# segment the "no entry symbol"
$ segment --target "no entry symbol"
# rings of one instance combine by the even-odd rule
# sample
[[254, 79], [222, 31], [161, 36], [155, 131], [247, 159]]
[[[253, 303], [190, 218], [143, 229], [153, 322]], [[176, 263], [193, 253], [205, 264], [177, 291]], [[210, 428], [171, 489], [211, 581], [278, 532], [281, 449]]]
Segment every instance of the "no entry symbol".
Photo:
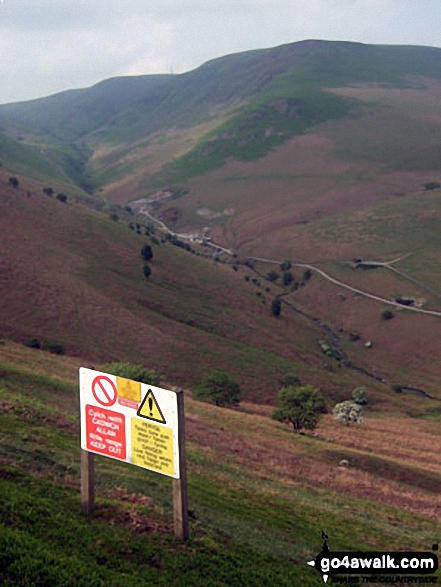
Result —
[[92, 391], [93, 395], [99, 404], [107, 407], [111, 406], [116, 403], [117, 397], [117, 389], [115, 385], [112, 380], [108, 377], [102, 375], [95, 378], [92, 383]]

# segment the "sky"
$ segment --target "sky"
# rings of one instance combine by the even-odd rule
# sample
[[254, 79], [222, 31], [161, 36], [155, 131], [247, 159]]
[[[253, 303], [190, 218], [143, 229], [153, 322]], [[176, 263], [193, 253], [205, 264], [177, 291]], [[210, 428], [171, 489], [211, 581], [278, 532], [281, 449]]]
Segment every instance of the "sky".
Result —
[[307, 39], [347, 40], [368, 43], [425, 45], [441, 47], [441, 0], [0, 0], [0, 103], [28, 100], [75, 88], [87, 87], [110, 77], [162, 73], [181, 73], [195, 68], [211, 59], [246, 50], [270, 47]]

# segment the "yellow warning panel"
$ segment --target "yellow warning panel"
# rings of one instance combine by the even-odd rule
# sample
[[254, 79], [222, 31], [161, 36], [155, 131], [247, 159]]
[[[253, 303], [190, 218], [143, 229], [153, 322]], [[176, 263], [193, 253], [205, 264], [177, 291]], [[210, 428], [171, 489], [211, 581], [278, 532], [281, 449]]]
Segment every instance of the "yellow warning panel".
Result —
[[133, 417], [131, 420], [132, 448], [132, 461], [135, 465], [164, 474], [168, 476], [173, 476], [175, 471], [173, 453], [173, 430], [167, 427]]
[[138, 403], [141, 401], [141, 383], [126, 379], [125, 378], [117, 377], [117, 382], [118, 396]]
[[151, 389], [149, 389], [140, 406], [137, 412], [138, 416], [143, 418], [161, 423], [166, 425], [166, 421]]

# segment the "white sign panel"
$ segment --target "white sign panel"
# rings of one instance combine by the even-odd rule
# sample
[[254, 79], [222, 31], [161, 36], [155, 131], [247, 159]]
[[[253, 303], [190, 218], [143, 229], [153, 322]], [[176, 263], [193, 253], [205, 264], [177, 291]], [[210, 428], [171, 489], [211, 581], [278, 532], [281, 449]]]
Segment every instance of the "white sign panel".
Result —
[[179, 478], [178, 414], [176, 393], [171, 391], [85, 368], [80, 369], [81, 448], [87, 451], [117, 459], [175, 478]]

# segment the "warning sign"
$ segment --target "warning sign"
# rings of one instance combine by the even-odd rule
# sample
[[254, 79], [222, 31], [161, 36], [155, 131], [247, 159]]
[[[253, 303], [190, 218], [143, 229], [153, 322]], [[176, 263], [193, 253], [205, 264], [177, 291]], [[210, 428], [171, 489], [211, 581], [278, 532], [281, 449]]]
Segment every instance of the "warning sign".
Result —
[[109, 377], [100, 375], [95, 378], [92, 383], [92, 392], [94, 397], [100, 405], [111, 407], [116, 401], [117, 397], [117, 389], [113, 381]]
[[173, 432], [170, 428], [142, 420], [134, 417], [131, 421], [132, 451], [132, 459], [133, 463], [139, 466], [171, 476], [174, 476], [175, 471], [173, 453]]
[[176, 393], [168, 390], [89, 369], [80, 368], [80, 377], [81, 448], [85, 450], [121, 460], [178, 479], [180, 475], [179, 464], [178, 404]]
[[126, 379], [125, 378], [117, 377], [117, 382], [118, 394], [119, 398], [123, 398], [138, 403], [141, 401], [141, 383]]
[[137, 416], [147, 419], [161, 423], [166, 425], [166, 421], [151, 389], [149, 389], [140, 406], [137, 412]]
[[88, 450], [116, 458], [126, 460], [126, 445], [125, 422], [125, 416], [117, 412], [90, 405], [86, 405], [86, 440]]

